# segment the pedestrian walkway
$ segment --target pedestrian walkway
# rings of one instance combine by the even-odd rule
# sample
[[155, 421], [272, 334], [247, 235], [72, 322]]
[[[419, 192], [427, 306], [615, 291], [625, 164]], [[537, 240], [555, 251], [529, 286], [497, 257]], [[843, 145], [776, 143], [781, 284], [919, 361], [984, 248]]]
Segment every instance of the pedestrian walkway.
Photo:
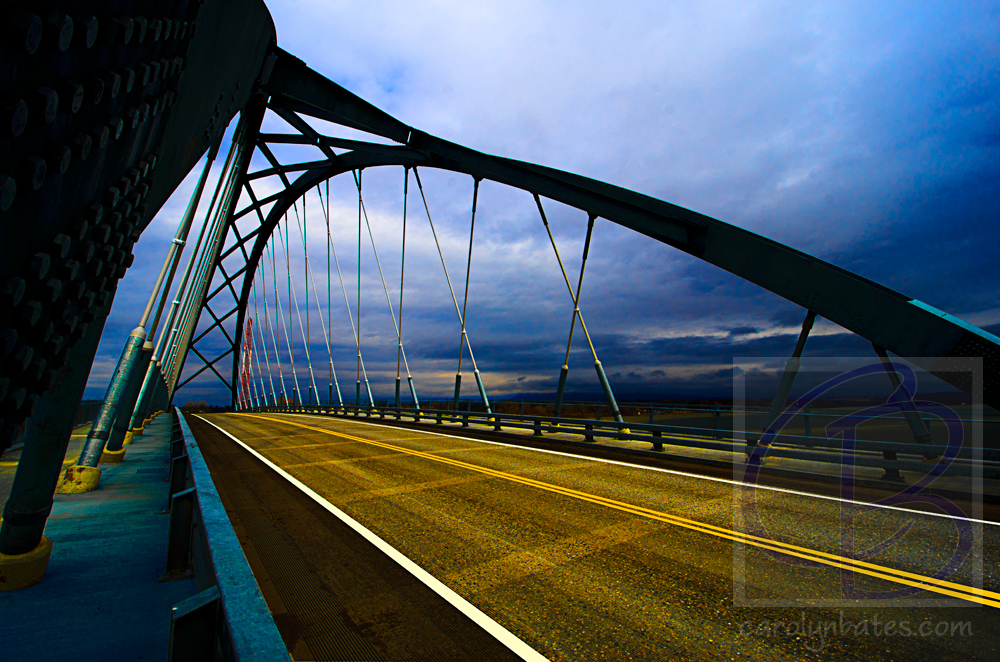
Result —
[[[44, 532], [53, 542], [52, 555], [44, 578], [36, 585], [16, 591], [0, 592], [0, 662], [58, 660], [91, 661], [166, 660], [172, 606], [197, 592], [193, 578], [159, 584], [165, 563], [169, 516], [161, 513], [167, 501], [168, 449], [171, 417], [162, 415], [147, 426], [145, 434], [128, 447], [124, 463], [101, 466], [103, 473], [98, 490], [82, 494], [58, 494]], [[5, 501], [18, 451], [0, 457], [0, 502]], [[82, 439], [72, 438], [66, 461], [74, 462]]]

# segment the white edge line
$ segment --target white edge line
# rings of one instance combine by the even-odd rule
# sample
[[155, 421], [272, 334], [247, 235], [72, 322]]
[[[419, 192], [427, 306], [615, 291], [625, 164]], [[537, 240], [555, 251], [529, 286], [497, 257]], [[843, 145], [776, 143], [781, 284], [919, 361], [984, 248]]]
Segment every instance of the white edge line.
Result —
[[196, 416], [224, 434], [269, 467], [346, 524], [433, 591], [477, 624], [498, 641], [524, 660], [536, 662], [550, 662], [543, 656], [458, 594], [347, 514], [227, 431], [210, 421], [200, 416]]
[[[419, 433], [517, 449], [550, 454], [656, 472], [740, 486], [747, 486], [745, 482], [674, 470], [633, 464], [625, 462], [586, 456], [565, 452], [534, 448], [501, 442], [489, 441], [434, 431], [409, 428], [397, 428]], [[920, 515], [950, 519], [1000, 527], [1000, 522], [922, 511], [890, 505], [878, 504], [787, 489], [770, 486], [755, 484], [756, 489], [765, 490], [868, 507], [885, 509]], [[320, 416], [309, 414], [280, 414], [286, 416], [294, 416], [327, 420], [331, 419], [342, 420], [360, 425], [380, 427], [394, 427], [383, 424], [358, 421], [348, 418]]]

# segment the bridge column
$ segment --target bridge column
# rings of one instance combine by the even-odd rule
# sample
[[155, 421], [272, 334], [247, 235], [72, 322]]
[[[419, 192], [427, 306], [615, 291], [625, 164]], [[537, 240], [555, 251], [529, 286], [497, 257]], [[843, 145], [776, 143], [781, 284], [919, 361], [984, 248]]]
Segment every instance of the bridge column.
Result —
[[153, 352], [153, 344], [147, 339], [141, 347], [131, 368], [121, 400], [118, 414], [115, 419], [101, 460], [107, 462], [121, 461], [124, 451], [123, 447], [126, 435], [130, 429], [137, 401], [144, 378], [148, 371], [150, 362]]
[[130, 429], [123, 444], [129, 444], [134, 437], [139, 436], [143, 433], [146, 420], [149, 415], [151, 406], [160, 376], [160, 360], [153, 360], [148, 368], [137, 400], [137, 404], [129, 425]]
[[[800, 361], [806, 341], [815, 321], [816, 313], [810, 310], [806, 315], [802, 324], [801, 330], [791, 357], [787, 361], [781, 380], [764, 424], [761, 435], [766, 434], [785, 408], [787, 400], [792, 388], [800, 366]], [[759, 464], [762, 456], [756, 449], [757, 443], [761, 437], [747, 438], [747, 449], [748, 463]]]
[[76, 464], [68, 468], [60, 491], [66, 493], [88, 492], [96, 488], [100, 477], [100, 471], [97, 467], [101, 459], [121, 460], [112, 455], [108, 458], [102, 458], [114, 421], [121, 411], [120, 405], [129, 389], [129, 379], [138, 380], [133, 370], [146, 338], [146, 330], [140, 325], [130, 333], [123, 350], [115, 371], [110, 382], [100, 411], [88, 435]]
[[[872, 342], [872, 347], [879, 357], [894, 392], [903, 389], [902, 398], [897, 401], [908, 425], [917, 443], [926, 444], [932, 444], [932, 438], [925, 422], [917, 411], [912, 401], [913, 395], [906, 390], [885, 349]], [[896, 467], [886, 467], [882, 479], [900, 482], [904, 480]], [[883, 451], [883, 459], [890, 461], [897, 461], [897, 455], [895, 451]], [[924, 454], [929, 459], [933, 459], [933, 454]]]
[[65, 367], [58, 373], [52, 386], [41, 398], [27, 426], [24, 445], [10, 493], [0, 520], [0, 590], [13, 590], [26, 587], [38, 582], [44, 574], [52, 547], [51, 542], [42, 535], [53, 503], [53, 496], [62, 473], [62, 466], [79, 406], [113, 297], [109, 297], [108, 301], [71, 352]]

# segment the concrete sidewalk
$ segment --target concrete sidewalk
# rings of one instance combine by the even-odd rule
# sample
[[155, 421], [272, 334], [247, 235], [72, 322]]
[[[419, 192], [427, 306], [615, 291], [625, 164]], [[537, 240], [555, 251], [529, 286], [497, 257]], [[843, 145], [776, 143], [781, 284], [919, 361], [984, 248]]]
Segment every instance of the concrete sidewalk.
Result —
[[[157, 580], [163, 573], [167, 545], [169, 515], [161, 513], [167, 501], [168, 450], [171, 416], [161, 415], [128, 447], [124, 463], [104, 466], [99, 489], [86, 494], [57, 494], [44, 534], [53, 541], [53, 552], [44, 578], [38, 584], [18, 591], [0, 592], [0, 662], [55, 660], [91, 661], [166, 660], [171, 606], [197, 592], [193, 578], [160, 584]], [[5, 454], [0, 465], [0, 486], [10, 482], [18, 452]], [[66, 460], [74, 462], [82, 440], [72, 439]]]

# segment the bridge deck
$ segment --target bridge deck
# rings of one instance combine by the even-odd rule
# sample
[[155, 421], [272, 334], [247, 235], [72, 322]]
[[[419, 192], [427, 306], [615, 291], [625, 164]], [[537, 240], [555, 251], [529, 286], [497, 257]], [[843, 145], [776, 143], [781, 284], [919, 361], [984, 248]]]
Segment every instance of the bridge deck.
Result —
[[[100, 488], [87, 494], [57, 495], [44, 533], [53, 541], [53, 552], [45, 575], [39, 584], [16, 591], [0, 592], [0, 660], [64, 660], [105, 662], [109, 660], [166, 660], [171, 607], [197, 592], [193, 578], [158, 584], [165, 562], [169, 516], [161, 513], [167, 500], [167, 453], [171, 421], [160, 415], [128, 449], [125, 463], [103, 466]], [[0, 503], [5, 502], [18, 454], [17, 450], [0, 457]], [[83, 439], [74, 437], [66, 461], [74, 461]]]
[[[788, 633], [754, 634], [759, 623], [880, 619], [968, 622], [974, 636], [927, 637], [827, 636], [823, 653], [844, 659], [995, 659], [1000, 653], [997, 608], [976, 608], [928, 591], [904, 597], [910, 604], [885, 598], [838, 605], [842, 590], [840, 572], [791, 564], [754, 545], [735, 544], [727, 535], [749, 511], [735, 507], [732, 483], [423, 431], [324, 417], [271, 414], [207, 416], [203, 419], [224, 429], [364, 526], [549, 659], [729, 659], [738, 654], [757, 659], [801, 659], [819, 642]], [[191, 424], [226, 490], [235, 476], [243, 486], [229, 493], [230, 505], [261, 585], [295, 658], [309, 628], [333, 627], [367, 640], [389, 660], [421, 630], [452, 646], [451, 618], [423, 616], [390, 567], [361, 550], [302, 493], [244, 461], [251, 455], [195, 419]], [[877, 508], [857, 515], [852, 531], [858, 548], [881, 542], [885, 533], [913, 523], [910, 533], [868, 558], [874, 564], [927, 577], [947, 560], [939, 555], [956, 547], [957, 526], [951, 519]], [[842, 551], [840, 502], [767, 489], [756, 494], [766, 536], [795, 545], [812, 560]], [[1000, 526], [972, 524], [975, 542], [971, 558], [950, 580], [959, 584], [977, 585], [996, 592]], [[870, 593], [905, 590], [900, 582], [861, 576], [857, 588]]]
[[217, 430], [194, 416], [188, 419], [252, 569], [288, 649], [295, 660], [467, 659], [492, 660], [521, 659], [336, 517]]

